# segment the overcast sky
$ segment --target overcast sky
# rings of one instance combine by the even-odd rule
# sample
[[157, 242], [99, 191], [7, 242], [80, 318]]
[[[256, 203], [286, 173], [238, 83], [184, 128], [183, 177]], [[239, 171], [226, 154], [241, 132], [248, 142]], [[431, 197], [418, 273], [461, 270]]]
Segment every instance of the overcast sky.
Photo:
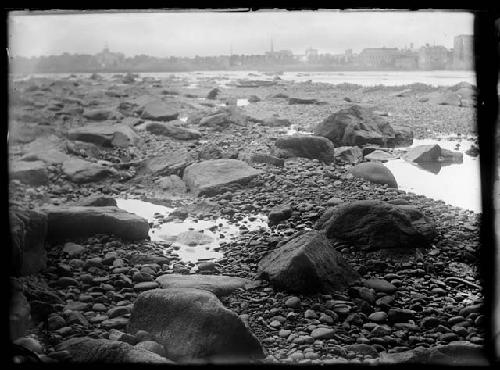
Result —
[[11, 13], [9, 25], [9, 48], [12, 55], [33, 56], [68, 53], [96, 54], [107, 43], [111, 51], [121, 52], [128, 56], [143, 54], [161, 57], [229, 54], [231, 45], [234, 54], [262, 54], [270, 49], [271, 36], [274, 41], [274, 50], [289, 49], [296, 54], [303, 54], [306, 48], [311, 47], [318, 49], [320, 53], [342, 53], [350, 47], [356, 53], [367, 47], [405, 47], [413, 43], [416, 48], [428, 43], [452, 48], [454, 35], [473, 33], [473, 14], [461, 12], [383, 12], [301, 11], [295, 12], [275, 11], [238, 13], [224, 12], [111, 13], [52, 14], [30, 15]]

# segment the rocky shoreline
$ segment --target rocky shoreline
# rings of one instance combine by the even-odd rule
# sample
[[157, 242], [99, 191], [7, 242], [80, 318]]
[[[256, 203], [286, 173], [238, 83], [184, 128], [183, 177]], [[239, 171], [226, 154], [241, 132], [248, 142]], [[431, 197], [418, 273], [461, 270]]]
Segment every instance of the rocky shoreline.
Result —
[[[418, 84], [402, 87], [364, 87], [348, 84], [295, 83], [278, 80], [271, 86], [215, 88], [215, 82], [208, 79], [193, 89], [186, 80], [172, 78], [161, 80], [120, 75], [108, 81], [95, 74], [89, 78], [33, 79], [12, 83], [9, 148], [11, 166], [10, 204], [17, 221], [11, 221], [18, 260], [13, 260], [13, 298], [11, 304], [11, 334], [16, 343], [41, 361], [174, 362], [182, 363], [240, 361], [311, 364], [420, 362], [435, 363], [485, 363], [480, 351], [485, 339], [482, 289], [478, 276], [479, 214], [396, 189], [397, 184], [381, 180], [378, 170], [370, 168], [368, 175], [358, 176], [352, 166], [376, 150], [391, 154], [386, 142], [453, 134], [466, 136], [475, 134], [473, 99], [470, 87], [436, 88]], [[186, 262], [176, 254], [171, 242], [147, 240], [147, 226], [141, 218], [116, 209], [114, 198], [138, 198], [174, 208], [170, 219], [216, 220], [221, 215], [241, 231], [219, 243], [223, 258], [217, 261]], [[410, 207], [410, 215], [395, 223], [382, 224], [388, 238], [403, 235], [416, 211], [421, 214], [414, 241], [401, 250], [360, 248], [361, 243], [373, 248], [377, 239], [361, 241], [329, 236], [325, 241], [307, 237], [314, 231], [321, 233], [324, 215], [357, 201], [379, 201], [396, 209]], [[321, 249], [344, 261], [357, 275], [342, 289], [304, 294], [280, 288], [263, 272], [261, 261], [272, 252], [297, 243], [292, 252], [301, 248], [298, 237], [313, 245], [308, 261], [315, 261]], [[370, 128], [353, 128], [347, 141], [336, 142], [329, 132], [319, 135], [318, 124], [344, 111]], [[259, 214], [268, 215], [269, 228], [248, 231], [241, 220]], [[332, 266], [313, 266], [319, 277], [332, 275]], [[313, 135], [286, 135], [290, 126]], [[339, 158], [338, 147], [348, 147], [349, 153]], [[420, 234], [422, 225], [433, 229], [433, 234]], [[238, 99], [248, 99], [249, 105], [238, 106]], [[303, 265], [293, 266], [299, 279]], [[157, 316], [161, 324], [142, 319]], [[378, 210], [375, 222], [387, 216]], [[207, 324], [214, 320], [221, 324], [215, 328]], [[16, 359], [29, 360], [25, 352]]]

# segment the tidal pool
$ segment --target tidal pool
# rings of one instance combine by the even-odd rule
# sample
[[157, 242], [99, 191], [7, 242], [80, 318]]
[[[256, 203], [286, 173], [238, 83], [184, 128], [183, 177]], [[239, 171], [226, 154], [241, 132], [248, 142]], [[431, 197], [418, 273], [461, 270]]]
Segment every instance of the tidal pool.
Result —
[[428, 139], [414, 140], [412, 147], [419, 145], [432, 145], [437, 144], [443, 148], [454, 151], [459, 151], [463, 153], [463, 163], [451, 164], [414, 165], [401, 158], [387, 161], [384, 165], [389, 168], [394, 175], [400, 189], [429, 197], [437, 200], [441, 200], [448, 204], [473, 211], [477, 213], [481, 213], [481, 197], [480, 178], [479, 157], [472, 157], [464, 153], [472, 146], [473, 142], [470, 138], [444, 137], [440, 139]]
[[223, 254], [220, 250], [221, 243], [229, 241], [244, 231], [253, 231], [268, 228], [266, 216], [261, 214], [245, 216], [240, 220], [231, 220], [221, 217], [215, 217], [211, 219], [196, 219], [189, 217], [185, 219], [173, 219], [169, 217], [175, 209], [173, 208], [155, 204], [136, 199], [116, 199], [118, 207], [147, 219], [151, 226], [149, 231], [149, 235], [152, 241], [165, 242], [183, 262], [215, 261], [222, 258]]

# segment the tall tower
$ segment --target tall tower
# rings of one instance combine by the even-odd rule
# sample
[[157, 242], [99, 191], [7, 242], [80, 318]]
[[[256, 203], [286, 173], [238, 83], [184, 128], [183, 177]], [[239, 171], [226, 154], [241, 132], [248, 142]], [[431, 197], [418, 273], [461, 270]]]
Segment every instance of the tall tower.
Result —
[[272, 53], [274, 53], [273, 39], [271, 36], [270, 51]]

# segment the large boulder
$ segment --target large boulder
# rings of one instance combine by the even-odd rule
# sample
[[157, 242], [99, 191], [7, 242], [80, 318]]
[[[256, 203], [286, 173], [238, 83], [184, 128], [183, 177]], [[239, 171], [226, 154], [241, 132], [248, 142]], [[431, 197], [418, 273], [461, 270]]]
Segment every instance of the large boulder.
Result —
[[16, 161], [10, 162], [9, 171], [9, 175], [10, 179], [15, 179], [20, 181], [23, 183], [34, 186], [47, 185], [49, 181], [47, 168], [47, 164], [41, 161]]
[[183, 178], [192, 193], [199, 195], [214, 195], [224, 191], [225, 187], [235, 184], [245, 184], [263, 172], [255, 169], [242, 161], [234, 159], [214, 159], [192, 164], [185, 168]]
[[463, 153], [459, 152], [455, 152], [440, 147], [440, 146], [436, 144], [434, 145], [420, 145], [415, 147], [408, 150], [403, 157], [403, 159], [409, 162], [420, 164], [431, 163], [463, 163]]
[[164, 176], [174, 175], [182, 176], [186, 167], [193, 163], [195, 160], [189, 152], [180, 150], [166, 154], [162, 154], [148, 158], [139, 163], [137, 170], [137, 175], [141, 176], [145, 175]]
[[411, 162], [417, 163], [430, 162], [437, 162], [439, 157], [441, 154], [441, 147], [438, 145], [420, 145], [415, 147], [408, 150], [403, 157], [406, 161]]
[[184, 123], [180, 121], [171, 121], [167, 123], [161, 122], [149, 122], [146, 126], [146, 130], [151, 133], [157, 135], [161, 135], [170, 137], [175, 139], [182, 140], [189, 140], [198, 139], [201, 137], [201, 133], [196, 130], [187, 128], [180, 126]]
[[11, 208], [9, 212], [9, 220], [11, 235], [11, 262], [10, 266], [13, 270], [14, 275], [28, 275], [36, 273], [40, 271], [46, 267], [47, 256], [44, 244], [47, 232], [47, 218], [46, 214], [34, 210], [18, 208]]
[[373, 183], [380, 184], [385, 184], [392, 188], [397, 188], [398, 186], [397, 182], [394, 176], [390, 170], [381, 163], [373, 162], [367, 163], [361, 163], [349, 168], [349, 172], [355, 177], [364, 179]]
[[105, 339], [97, 339], [85, 337], [79, 338], [72, 338], [60, 343], [57, 347], [57, 351], [69, 351], [71, 362], [84, 363], [146, 363], [150, 364], [169, 363], [173, 362], [153, 352], [147, 350], [124, 342]]
[[159, 284], [161, 288], [194, 288], [208, 291], [219, 297], [225, 296], [230, 294], [237, 289], [252, 286], [252, 282], [250, 280], [242, 278], [220, 275], [196, 274], [182, 275], [184, 274], [166, 274], [159, 277], [156, 280]]
[[125, 147], [135, 145], [139, 138], [132, 128], [126, 125], [120, 124], [90, 124], [83, 127], [72, 129], [68, 131], [68, 138], [71, 140], [86, 142], [106, 147]]
[[70, 181], [80, 184], [100, 181], [105, 179], [115, 174], [116, 172], [115, 170], [109, 167], [103, 166], [99, 164], [90, 162], [77, 158], [73, 158], [63, 162], [62, 169], [63, 173], [68, 177]]
[[88, 237], [97, 234], [113, 234], [123, 239], [132, 240], [142, 240], [148, 237], [149, 226], [147, 220], [139, 216], [127, 212], [116, 207], [110, 206], [46, 206], [41, 209], [47, 214], [48, 224], [47, 239], [58, 241], [61, 240]]
[[169, 289], [155, 289], [140, 294], [134, 304], [128, 327], [128, 332], [133, 334], [140, 330], [144, 330], [150, 333], [156, 342], [160, 343], [165, 349], [166, 357], [178, 362], [189, 362], [194, 360], [233, 361], [239, 362], [264, 358], [263, 350], [259, 342], [235, 313], [225, 308], [214, 294], [204, 290], [189, 288], [171, 288]]
[[173, 106], [161, 100], [157, 100], [148, 102], [141, 108], [141, 118], [143, 119], [157, 121], [169, 121], [178, 119], [179, 114], [179, 110], [177, 106]]
[[380, 364], [412, 364], [427, 365], [431, 364], [435, 365], [454, 366], [489, 366], [488, 358], [484, 350], [483, 346], [473, 344], [469, 342], [463, 342], [457, 341], [449, 344], [426, 348], [420, 347], [406, 351], [394, 353], [380, 353]]
[[436, 235], [435, 224], [414, 206], [406, 205], [394, 205], [386, 202], [375, 200], [363, 200], [339, 205], [326, 211], [316, 224], [316, 229], [324, 229], [328, 238], [351, 243], [355, 245], [364, 246], [370, 249], [396, 249], [406, 250], [412, 248], [428, 248]]
[[372, 109], [353, 104], [350, 108], [342, 109], [329, 116], [315, 127], [313, 131], [315, 135], [321, 136], [329, 139], [337, 146], [360, 146], [368, 144], [374, 144], [384, 146], [398, 146], [405, 145], [410, 139], [411, 130], [407, 129], [403, 129], [399, 126], [397, 130], [387, 121], [382, 117], [373, 113]]
[[335, 160], [334, 153], [334, 146], [331, 141], [323, 137], [310, 135], [291, 135], [289, 136], [285, 136], [278, 138], [275, 144], [277, 148], [284, 150], [290, 156], [295, 156], [321, 160], [326, 163], [331, 163]]
[[349, 266], [340, 254], [331, 246], [323, 233], [312, 230], [293, 239], [281, 247], [274, 250], [263, 258], [259, 263], [258, 270], [262, 277], [269, 280], [275, 286], [286, 291], [307, 294], [318, 292], [328, 293], [334, 291], [341, 291], [360, 278], [359, 274]]
[[359, 162], [363, 159], [363, 153], [361, 149], [356, 146], [343, 146], [341, 147], [335, 148], [335, 159], [340, 162], [352, 164], [355, 164]]

